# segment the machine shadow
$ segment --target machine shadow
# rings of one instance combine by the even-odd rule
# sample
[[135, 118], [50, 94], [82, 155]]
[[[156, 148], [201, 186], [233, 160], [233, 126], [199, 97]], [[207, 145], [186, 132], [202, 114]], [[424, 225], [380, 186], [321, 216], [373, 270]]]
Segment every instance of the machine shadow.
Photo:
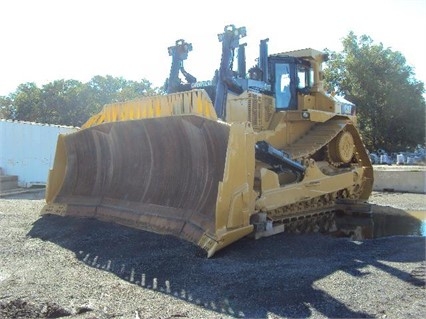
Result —
[[[364, 241], [361, 245], [343, 238], [338, 239], [319, 234], [281, 234], [258, 240], [245, 238], [219, 252], [212, 258], [208, 259], [199, 254], [198, 248], [188, 242], [169, 236], [164, 236], [90, 219], [44, 215], [33, 224], [28, 236], [52, 242], [73, 252], [80, 261], [91, 267], [110, 272], [122, 279], [139, 286], [143, 289], [152, 289], [219, 313], [235, 317], [266, 318], [270, 313], [289, 318], [311, 317], [313, 310], [327, 317], [351, 318], [374, 317], [374, 314], [354, 311], [340, 301], [316, 287], [315, 282], [337, 271], [343, 271], [354, 276], [364, 276], [363, 268], [370, 265], [375, 266], [398, 278], [416, 286], [424, 285], [423, 281], [380, 262], [392, 255], [392, 251], [384, 250], [373, 240]], [[412, 261], [405, 253], [397, 254], [399, 261], [408, 262], [425, 260], [425, 243], [418, 237], [388, 238], [395, 241], [394, 250], [400, 249], [397, 243], [402, 240], [413, 249], [418, 250], [417, 259]]]

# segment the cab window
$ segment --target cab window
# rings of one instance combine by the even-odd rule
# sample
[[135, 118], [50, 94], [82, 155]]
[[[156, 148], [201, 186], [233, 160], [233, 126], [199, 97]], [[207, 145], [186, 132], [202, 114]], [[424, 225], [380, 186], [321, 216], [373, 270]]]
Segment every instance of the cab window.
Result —
[[275, 63], [275, 86], [276, 108], [288, 108], [290, 103], [291, 98], [290, 81], [290, 68], [289, 64], [285, 63]]
[[313, 70], [303, 65], [298, 65], [297, 69], [297, 73], [298, 79], [297, 88], [300, 89], [311, 88], [313, 84]]

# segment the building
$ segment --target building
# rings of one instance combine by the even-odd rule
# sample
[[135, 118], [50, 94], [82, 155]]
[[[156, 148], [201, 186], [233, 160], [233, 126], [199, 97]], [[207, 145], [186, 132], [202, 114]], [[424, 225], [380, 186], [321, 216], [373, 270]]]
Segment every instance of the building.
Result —
[[53, 165], [58, 134], [66, 134], [74, 132], [79, 129], [75, 127], [54, 125], [30, 122], [15, 121], [0, 119], [0, 166], [2, 175], [17, 176], [18, 187], [30, 187], [34, 185], [46, 185], [49, 170]]

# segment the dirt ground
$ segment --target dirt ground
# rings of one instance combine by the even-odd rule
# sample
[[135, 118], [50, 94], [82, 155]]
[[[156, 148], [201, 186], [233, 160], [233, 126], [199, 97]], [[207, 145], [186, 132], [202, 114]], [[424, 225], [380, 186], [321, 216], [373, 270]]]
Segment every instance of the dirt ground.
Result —
[[[361, 240], [315, 233], [307, 234], [281, 234], [257, 240], [245, 238], [219, 252], [211, 259], [201, 258], [196, 247], [190, 243], [168, 236], [163, 236], [94, 220], [54, 216], [40, 216], [39, 212], [43, 206], [42, 193], [39, 192], [0, 198], [0, 318], [161, 318], [426, 318], [425, 280], [426, 276], [425, 250], [426, 246], [425, 237], [417, 235], [403, 235]], [[406, 211], [426, 211], [425, 194], [374, 193], [370, 200], [376, 213], [400, 215], [410, 218]], [[411, 219], [416, 227], [423, 227], [419, 220]]]

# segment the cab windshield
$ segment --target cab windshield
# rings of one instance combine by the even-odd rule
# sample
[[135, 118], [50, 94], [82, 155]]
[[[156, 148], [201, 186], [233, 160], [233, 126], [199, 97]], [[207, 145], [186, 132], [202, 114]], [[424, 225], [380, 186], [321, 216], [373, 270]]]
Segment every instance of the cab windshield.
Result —
[[291, 93], [290, 86], [291, 82], [290, 71], [290, 65], [287, 63], [275, 63], [275, 98], [276, 108], [289, 108], [291, 99]]

